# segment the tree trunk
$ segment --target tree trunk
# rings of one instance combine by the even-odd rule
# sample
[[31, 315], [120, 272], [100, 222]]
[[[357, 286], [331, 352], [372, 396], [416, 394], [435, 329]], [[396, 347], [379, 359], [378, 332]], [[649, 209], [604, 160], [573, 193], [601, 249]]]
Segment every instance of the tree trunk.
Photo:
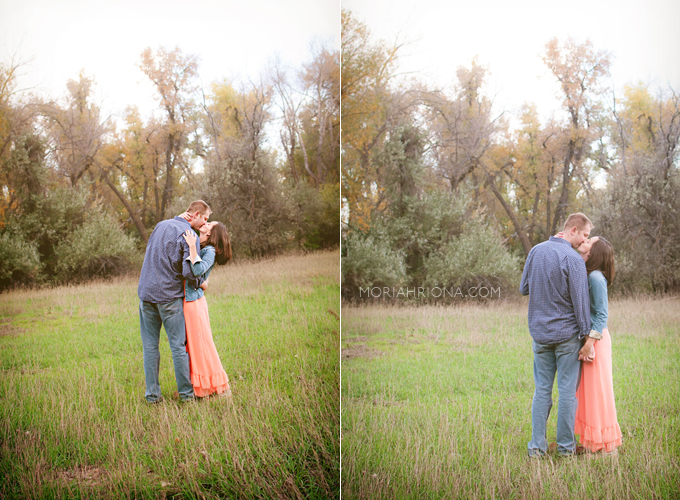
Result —
[[303, 151], [303, 155], [305, 170], [307, 171], [314, 183], [318, 185], [318, 180], [311, 170], [309, 166], [308, 157], [306, 147], [304, 141], [300, 133], [299, 138], [299, 139], [302, 151]]
[[170, 203], [172, 198], [173, 182], [173, 174], [174, 166], [173, 153], [175, 145], [175, 138], [174, 133], [171, 133], [168, 138], [168, 145], [166, 151], [166, 181], [162, 196], [159, 221], [165, 219], [165, 212]]
[[124, 205], [135, 225], [137, 229], [139, 234], [143, 241], [145, 245], [148, 243], [148, 237], [145, 230], [144, 225], [127, 200], [111, 181], [108, 177], [106, 172], [103, 168], [101, 176], [104, 181]]
[[323, 113], [322, 108], [322, 98], [320, 88], [320, 83], [317, 86], [317, 97], [318, 101], [317, 110], [317, 116], [319, 125], [318, 130], [319, 135], [318, 140], [316, 156], [317, 164], [317, 177], [318, 185], [323, 184], [325, 167], [323, 161], [322, 149], [326, 126], [326, 117]]
[[568, 204], [569, 188], [571, 177], [571, 165], [574, 154], [575, 143], [573, 139], [569, 141], [567, 154], [564, 161], [563, 172], [562, 189], [559, 201], [555, 210], [552, 227], [551, 234], [555, 234], [559, 223], [564, 216], [565, 210]]
[[523, 249], [527, 257], [532, 247], [532, 246], [527, 236], [523, 231], [520, 223], [513, 211], [512, 208], [506, 201], [496, 186], [494, 180], [486, 169], [484, 169], [487, 179], [487, 183], [505, 210], [512, 222], [519, 239], [522, 244]]

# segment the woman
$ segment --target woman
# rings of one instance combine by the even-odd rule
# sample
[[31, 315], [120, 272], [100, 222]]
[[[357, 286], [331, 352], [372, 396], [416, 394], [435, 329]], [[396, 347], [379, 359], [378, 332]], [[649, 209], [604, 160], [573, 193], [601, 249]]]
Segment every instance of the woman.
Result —
[[576, 414], [575, 433], [580, 435], [580, 443], [590, 452], [600, 451], [610, 454], [617, 454], [616, 448], [622, 444], [622, 435], [617, 419], [613, 388], [611, 338], [607, 328], [608, 310], [607, 286], [612, 283], [615, 273], [613, 246], [603, 237], [594, 237], [582, 244], [578, 249], [586, 264], [590, 293], [591, 317], [591, 329], [601, 334], [602, 338], [598, 340], [588, 339], [587, 342], [594, 342], [595, 355], [591, 358], [578, 357], [587, 362], [582, 363], [580, 384], [577, 390], [578, 405]]
[[[230, 396], [231, 392], [227, 375], [223, 368], [212, 338], [207, 305], [204, 295], [204, 287], [196, 289], [187, 283], [185, 292], [184, 311], [188, 352], [190, 357], [190, 375], [196, 397], [207, 397], [213, 394]], [[223, 266], [233, 257], [228, 233], [225, 226], [217, 221], [204, 224], [199, 230], [201, 251], [200, 257], [195, 249], [196, 235], [192, 230], [187, 230], [183, 236], [189, 247], [192, 273], [196, 276], [203, 276], [206, 281], [215, 263]]]

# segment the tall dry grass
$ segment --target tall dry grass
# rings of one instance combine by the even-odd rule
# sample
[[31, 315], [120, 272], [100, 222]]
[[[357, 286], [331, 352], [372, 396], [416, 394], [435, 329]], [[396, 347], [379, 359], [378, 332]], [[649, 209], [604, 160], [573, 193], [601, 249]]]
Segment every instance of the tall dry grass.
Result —
[[333, 498], [339, 493], [339, 280], [338, 251], [279, 257], [269, 261], [234, 264], [213, 270], [207, 295], [214, 340], [233, 389], [233, 399], [219, 398], [181, 405], [174, 394], [176, 386], [167, 339], [161, 334], [161, 384], [165, 403], [151, 406], [145, 403], [136, 278], [125, 278], [70, 287], [17, 291], [0, 295], [0, 477], [0, 497], [7, 498], [160, 498]]
[[[625, 439], [618, 458], [593, 455], [572, 459], [529, 460], [526, 451], [531, 434], [531, 400], [533, 391], [531, 339], [528, 332], [526, 303], [492, 302], [487, 305], [466, 304], [454, 307], [401, 307], [369, 306], [343, 308], [342, 369], [342, 498], [676, 498], [680, 497], [680, 350], [680, 301], [639, 298], [611, 301], [609, 327], [613, 339], [614, 379], [618, 417]], [[555, 389], [553, 410], [548, 425], [548, 439], [555, 440], [557, 393]]]

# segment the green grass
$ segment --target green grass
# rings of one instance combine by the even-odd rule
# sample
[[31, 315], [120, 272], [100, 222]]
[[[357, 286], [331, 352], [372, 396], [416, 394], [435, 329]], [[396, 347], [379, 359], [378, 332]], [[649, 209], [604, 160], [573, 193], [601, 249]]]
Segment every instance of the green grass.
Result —
[[[624, 437], [618, 458], [591, 455], [564, 459], [553, 457], [539, 461], [527, 459], [527, 444], [531, 437], [531, 401], [533, 394], [533, 355], [528, 331], [526, 302], [452, 307], [342, 307], [342, 499], [407, 498], [545, 498], [680, 498], [680, 300], [655, 301], [646, 299], [611, 302], [609, 328], [612, 335], [614, 382], [618, 418]], [[558, 395], [555, 387], [553, 409], [548, 424], [548, 441], [555, 441]]]
[[231, 383], [233, 399], [220, 398], [188, 404], [178, 403], [171, 355], [165, 333], [161, 331], [161, 386], [165, 402], [153, 406], [146, 404], [136, 278], [66, 287], [0, 294], [0, 498], [333, 498], [339, 496], [339, 257], [336, 251], [226, 266], [212, 272], [207, 298], [215, 344]]

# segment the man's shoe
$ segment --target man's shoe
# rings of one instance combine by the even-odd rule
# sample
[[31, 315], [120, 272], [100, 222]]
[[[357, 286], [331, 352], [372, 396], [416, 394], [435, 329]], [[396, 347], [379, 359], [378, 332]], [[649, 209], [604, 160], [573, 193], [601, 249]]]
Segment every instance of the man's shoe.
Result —
[[151, 401], [147, 400], [147, 403], [151, 405], [162, 403], [164, 400], [165, 399], [161, 396], [159, 399]]
[[548, 448], [548, 452], [551, 453], [551, 454], [556, 452], [558, 446], [556, 442], [552, 442], [549, 446]]

